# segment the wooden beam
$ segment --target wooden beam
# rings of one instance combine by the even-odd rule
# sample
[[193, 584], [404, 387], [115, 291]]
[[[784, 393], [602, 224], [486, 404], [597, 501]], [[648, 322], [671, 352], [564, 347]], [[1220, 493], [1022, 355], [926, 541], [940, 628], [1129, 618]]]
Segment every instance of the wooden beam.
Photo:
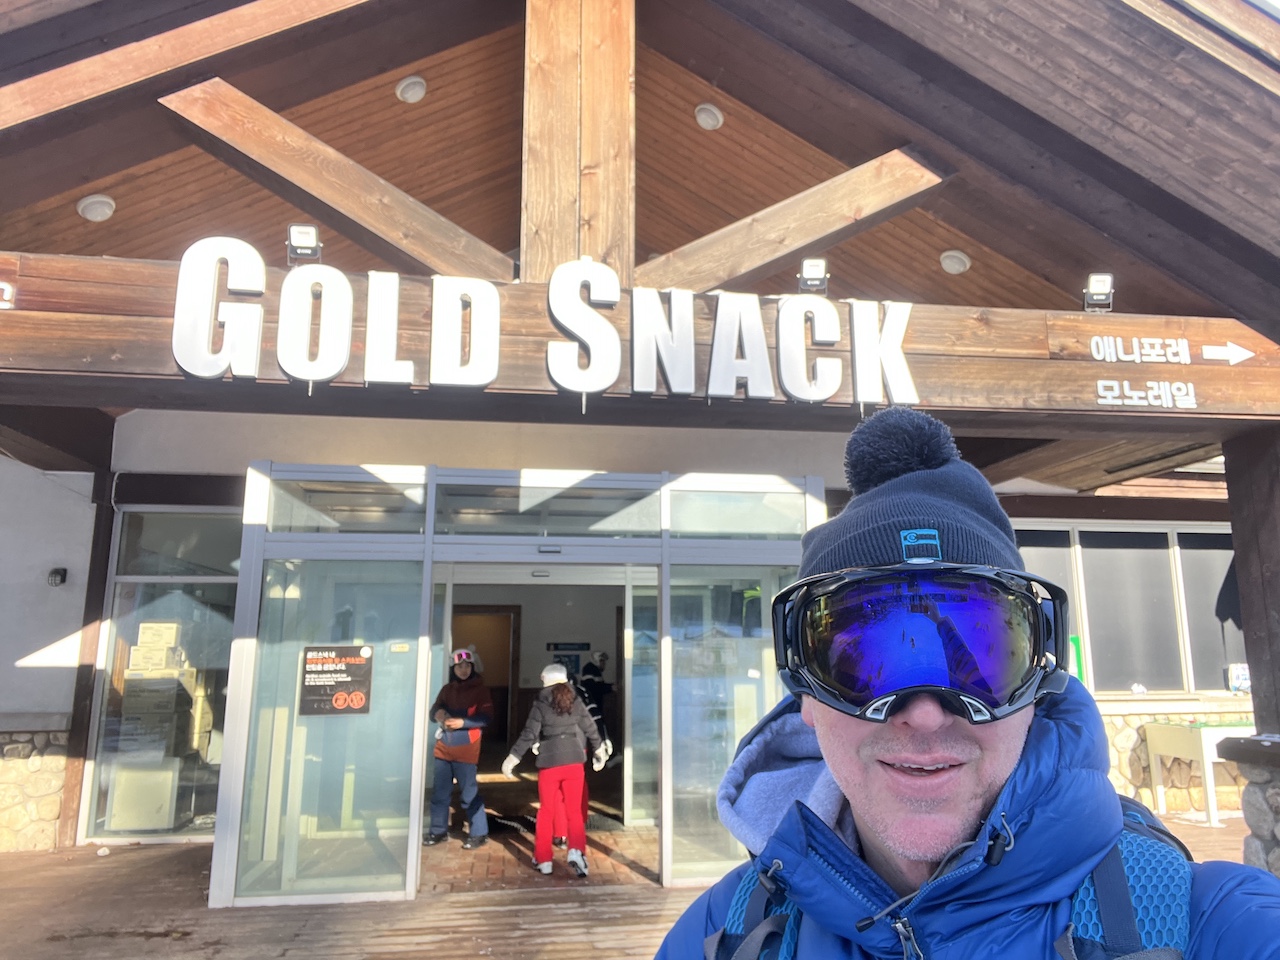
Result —
[[225, 12], [28, 78], [0, 88], [0, 132], [58, 112], [113, 94], [236, 49], [369, 3], [371, 0], [256, 0]]
[[947, 179], [903, 150], [894, 150], [667, 254], [637, 266], [636, 285], [655, 288], [678, 287], [703, 292], [737, 279], [775, 272], [780, 262], [830, 247], [869, 227], [919, 203], [924, 194]]
[[506, 256], [217, 77], [162, 98], [160, 102], [183, 120], [195, 141], [214, 155], [382, 258], [413, 271], [420, 270], [503, 281], [513, 278], [513, 262]]
[[[811, 404], [790, 402], [781, 387], [776, 299], [759, 300], [768, 379], [779, 387], [769, 400], [712, 399], [715, 422], [788, 422], [810, 430], [841, 419], [845, 430], [861, 377], [884, 374], [901, 386], [904, 364], [925, 407], [970, 435], [1082, 440], [1086, 454], [1104, 432], [1119, 445], [1116, 454], [1066, 485], [1082, 488], [1168, 467], [1170, 457], [1221, 441], [1256, 422], [1280, 419], [1280, 349], [1233, 319], [1088, 315], [1108, 337], [1148, 340], [1146, 358], [1095, 356], [1079, 313], [914, 304], [894, 311], [903, 324], [900, 358], [891, 344], [882, 348], [883, 371], [856, 373], [848, 303], [834, 304], [841, 334], [834, 344], [789, 341], [806, 359], [838, 363], [842, 375], [829, 399]], [[174, 357], [172, 341], [178, 264], [123, 259], [0, 253], [0, 280], [15, 290], [14, 307], [4, 311], [5, 349], [0, 355], [0, 404], [170, 406], [410, 417], [447, 409], [452, 417], [498, 407], [497, 394], [555, 407], [568, 399], [547, 372], [548, 343], [565, 337], [547, 315], [547, 284], [496, 284], [501, 327], [496, 378], [486, 388], [443, 388], [429, 384], [433, 283], [424, 277], [402, 276], [399, 281], [398, 358], [414, 363], [408, 383], [365, 385], [367, 277], [348, 274], [354, 297], [349, 361], [329, 385], [292, 383], [278, 365], [277, 345], [282, 269], [267, 270], [257, 380], [201, 381], [183, 374]], [[613, 383], [589, 403], [623, 404], [630, 415], [692, 425], [699, 404], [707, 408], [718, 302], [714, 296], [694, 297], [693, 384], [690, 396], [632, 396], [632, 367], [624, 359]], [[600, 311], [616, 330], [622, 358], [631, 357], [631, 292], [624, 290], [617, 305]], [[1254, 355], [1237, 363], [1204, 355], [1203, 345], [1244, 344]], [[1170, 341], [1179, 346], [1184, 364], [1163, 349]], [[581, 417], [581, 396], [566, 412]]]
[[982, 468], [983, 475], [994, 485], [1017, 477], [1078, 491], [1084, 491], [1166, 471], [1215, 456], [1220, 452], [1219, 445], [1186, 438], [1119, 437], [1108, 432], [1092, 440], [1067, 439], [1051, 442]]
[[521, 225], [520, 279], [527, 282], [546, 283], [557, 264], [578, 258], [580, 177], [581, 97], [580, 63], [583, 0], [527, 0], [526, 29]]
[[111, 459], [114, 418], [96, 409], [16, 406], [0, 406], [0, 450], [14, 459], [40, 470], [90, 472], [109, 469]]
[[1223, 445], [1225, 469], [1231, 512], [1232, 536], [1238, 583], [1242, 586], [1239, 596], [1246, 657], [1249, 665], [1256, 730], [1266, 733], [1280, 732], [1280, 512], [1277, 508], [1277, 493], [1280, 489], [1280, 428], [1268, 427], [1231, 439]]
[[618, 273], [622, 287], [631, 287], [635, 262], [635, 191], [636, 175], [635, 146], [635, 114], [636, 35], [635, 0], [587, 0], [582, 7], [580, 226], [579, 253], [606, 263]]
[[[806, 0], [783, 7], [772, 0], [687, 0], [691, 11], [711, 10], [716, 16], [710, 29], [723, 34], [745, 33], [744, 47], [764, 36], [783, 46], [777, 58], [762, 50], [755, 62], [785, 62], [788, 75], [819, 84], [824, 73], [839, 83], [829, 100], [852, 95], [876, 100], [890, 120], [896, 117], [912, 141], [960, 170], [960, 184], [976, 184], [975, 201], [985, 194], [1008, 199], [1023, 209], [1023, 222], [1050, 223], [1052, 228], [1106, 253], [1119, 246], [1208, 297], [1256, 328], [1280, 337], [1274, 306], [1280, 296], [1275, 258], [1267, 258], [1223, 224], [1205, 217], [1080, 141], [1060, 132], [845, 0]], [[683, 33], [665, 44], [649, 33], [641, 37], [680, 63], [688, 62], [708, 80], [722, 81], [716, 61], [707, 61], [703, 46], [714, 39], [686, 25]], [[815, 130], [805, 130], [808, 140], [837, 136], [839, 116]], [[804, 118], [787, 121], [781, 105], [771, 115], [792, 128]], [[725, 70], [723, 81], [731, 94], [731, 71]], [[759, 97], [737, 95], [753, 107]]]
[[[1216, 0], [1128, 0], [1119, 0], [1169, 32], [1275, 95], [1280, 96], [1280, 72], [1275, 61], [1280, 61], [1280, 26], [1264, 13], [1237, 0], [1227, 3]], [[1272, 60], [1270, 64], [1247, 52], [1198, 20], [1175, 8], [1174, 3], [1192, 11], [1218, 28], [1231, 34]]]

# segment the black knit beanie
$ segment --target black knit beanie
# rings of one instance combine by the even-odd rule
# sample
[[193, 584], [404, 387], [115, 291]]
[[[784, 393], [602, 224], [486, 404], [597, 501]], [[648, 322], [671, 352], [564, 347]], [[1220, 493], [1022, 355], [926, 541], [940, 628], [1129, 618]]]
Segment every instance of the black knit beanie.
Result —
[[860, 423], [849, 437], [845, 453], [845, 475], [853, 498], [839, 515], [804, 535], [800, 577], [857, 567], [891, 565], [918, 558], [987, 565], [1010, 570], [1023, 570], [1012, 527], [988, 482], [976, 468], [961, 459], [948, 426], [928, 415], [908, 407], [895, 406], [882, 410]]

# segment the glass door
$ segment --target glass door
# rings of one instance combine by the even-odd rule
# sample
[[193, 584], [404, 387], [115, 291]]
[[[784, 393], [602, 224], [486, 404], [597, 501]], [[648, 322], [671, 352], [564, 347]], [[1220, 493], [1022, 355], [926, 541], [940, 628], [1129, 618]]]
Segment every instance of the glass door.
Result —
[[770, 599], [794, 576], [793, 566], [734, 567], [705, 565], [672, 565], [670, 574], [671, 698], [671, 787], [670, 876], [673, 881], [701, 879], [721, 875], [744, 858], [746, 852], [721, 824], [715, 807], [719, 781], [732, 761], [738, 742], [785, 693], [778, 679], [769, 614]]
[[423, 563], [379, 560], [274, 560], [266, 562], [258, 637], [259, 647], [250, 716], [245, 788], [235, 887], [236, 898], [336, 891], [346, 894], [403, 891], [407, 883], [410, 843], [415, 696]]
[[247, 476], [240, 572], [230, 661], [223, 774], [220, 780], [209, 901], [213, 907], [285, 903], [320, 903], [413, 898], [418, 884], [425, 704], [422, 695], [429, 666], [429, 639], [427, 470], [408, 467], [308, 467], [263, 463], [252, 465]]

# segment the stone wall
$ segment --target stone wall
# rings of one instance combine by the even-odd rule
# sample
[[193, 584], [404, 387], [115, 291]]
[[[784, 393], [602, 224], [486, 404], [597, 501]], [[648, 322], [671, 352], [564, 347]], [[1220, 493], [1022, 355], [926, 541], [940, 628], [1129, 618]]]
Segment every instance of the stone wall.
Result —
[[56, 846], [57, 825], [61, 810], [67, 754], [67, 732], [44, 732], [28, 733], [0, 732], [0, 852], [53, 850]]
[[[1114, 712], [1101, 705], [1110, 748], [1111, 767], [1110, 779], [1119, 794], [1136, 798], [1154, 811], [1155, 803], [1144, 725], [1148, 723], [1253, 723], [1252, 711], [1219, 712], [1211, 710], [1196, 712]], [[1204, 774], [1198, 761], [1161, 756], [1162, 778], [1165, 789], [1166, 810], [1173, 813], [1206, 810]], [[1242, 810], [1242, 789], [1248, 781], [1234, 762], [1218, 761], [1215, 765], [1216, 802], [1218, 810]]]

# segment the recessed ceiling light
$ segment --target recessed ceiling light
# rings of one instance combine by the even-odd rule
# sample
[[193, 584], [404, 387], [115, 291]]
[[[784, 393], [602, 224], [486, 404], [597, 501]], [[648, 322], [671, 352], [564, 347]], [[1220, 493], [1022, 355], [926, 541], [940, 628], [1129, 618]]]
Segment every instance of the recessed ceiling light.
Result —
[[971, 258], [961, 250], [955, 249], [950, 249], [940, 253], [939, 260], [942, 269], [947, 273], [953, 275], [959, 275], [968, 271], [972, 264]]
[[704, 130], [713, 131], [718, 129], [724, 124], [724, 116], [721, 110], [713, 104], [705, 102], [696, 106], [694, 112], [697, 123]]
[[112, 197], [104, 194], [93, 194], [81, 198], [76, 205], [77, 214], [91, 222], [103, 222], [112, 216], [116, 208], [116, 204]]
[[402, 78], [396, 85], [395, 94], [398, 99], [407, 103], [417, 103], [423, 99], [427, 89], [425, 79], [419, 75], [413, 75]]

